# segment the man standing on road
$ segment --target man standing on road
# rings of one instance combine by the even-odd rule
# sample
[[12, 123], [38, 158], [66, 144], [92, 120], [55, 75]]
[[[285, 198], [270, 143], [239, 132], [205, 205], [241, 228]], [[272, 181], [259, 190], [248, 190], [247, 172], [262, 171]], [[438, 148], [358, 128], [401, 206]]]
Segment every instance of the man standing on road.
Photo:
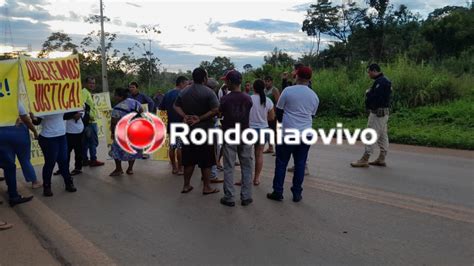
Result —
[[[82, 99], [86, 105], [87, 115], [87, 120], [84, 124], [83, 143], [83, 166], [89, 166], [93, 167], [100, 166], [104, 165], [104, 162], [98, 161], [97, 158], [97, 146], [99, 145], [98, 136], [98, 128], [97, 124], [98, 116], [98, 112], [95, 104], [93, 100], [91, 92], [94, 92], [96, 84], [95, 78], [91, 77], [87, 77], [85, 81], [86, 81], [86, 88], [82, 88]], [[88, 159], [88, 150], [90, 155], [90, 162]]]
[[[244, 143], [234, 144], [224, 143], [223, 149], [224, 167], [224, 197], [220, 199], [221, 204], [231, 207], [235, 206], [235, 202], [234, 197], [235, 193], [234, 184], [234, 171], [236, 155], [239, 157], [241, 168], [241, 205], [246, 206], [252, 203], [252, 160], [251, 156], [252, 150], [252, 146]], [[220, 107], [220, 111], [224, 118], [222, 122], [222, 128], [224, 132], [235, 127], [239, 123], [241, 127], [241, 131], [236, 133], [239, 134], [249, 127], [249, 116], [252, 105], [252, 100], [248, 94], [241, 92], [242, 75], [237, 70], [232, 70], [227, 72], [223, 78], [228, 86], [230, 93], [222, 97]]]
[[[265, 93], [268, 98], [273, 102], [274, 106], [275, 106], [278, 101], [280, 96], [280, 92], [277, 88], [273, 86], [273, 78], [270, 76], [266, 76], [264, 80], [265, 82]], [[271, 121], [267, 121], [269, 122], [269, 126], [275, 133], [275, 141], [276, 139], [276, 134], [277, 122], [278, 121], [275, 120]], [[274, 145], [269, 144], [269, 146], [267, 150], [262, 153], [274, 153], [273, 146]]]
[[[316, 114], [319, 103], [319, 99], [315, 92], [307, 86], [312, 76], [312, 70], [308, 67], [300, 67], [296, 73], [296, 85], [288, 87], [284, 90], [276, 106], [276, 112], [278, 121], [282, 122], [282, 128], [283, 132], [287, 129], [297, 129], [301, 134], [304, 130], [312, 128], [312, 119]], [[283, 200], [283, 189], [287, 166], [291, 156], [293, 156], [295, 168], [293, 175], [293, 185], [291, 188], [293, 195], [293, 202], [299, 202], [302, 198], [302, 185], [304, 177], [305, 166], [310, 146], [304, 143], [297, 144], [299, 145], [282, 143], [276, 147], [275, 173], [273, 183], [273, 192], [267, 194], [267, 198], [278, 201]]]
[[392, 90], [391, 87], [391, 83], [383, 74], [379, 65], [375, 64], [371, 64], [367, 69], [370, 78], [375, 80], [371, 88], [366, 93], [366, 98], [365, 100], [366, 108], [369, 112], [368, 125], [367, 127], [375, 130], [378, 136], [377, 143], [380, 149], [380, 153], [378, 158], [375, 161], [369, 162], [369, 159], [373, 151], [375, 144], [366, 146], [365, 151], [361, 159], [351, 163], [351, 167], [368, 167], [369, 165], [380, 166], [386, 166], [385, 160], [389, 144], [387, 125], [389, 117], [390, 98]]
[[[159, 106], [159, 110], [165, 110], [167, 113], [168, 120], [167, 131], [169, 135], [170, 129], [170, 125], [174, 123], [180, 123], [184, 120], [174, 109], [173, 105], [179, 94], [188, 84], [188, 79], [183, 76], [179, 76], [176, 80], [176, 87], [165, 94]], [[183, 175], [184, 173], [182, 167], [182, 152], [181, 154], [182, 142], [178, 136], [176, 144], [170, 144], [169, 155], [172, 166], [172, 174]]]
[[[174, 107], [177, 113], [184, 118], [184, 122], [190, 126], [190, 131], [198, 128], [206, 130], [214, 127], [214, 118], [218, 113], [219, 104], [215, 92], [206, 86], [208, 78], [206, 70], [202, 68], [195, 68], [192, 74], [193, 80], [193, 85], [186, 87], [179, 95], [175, 102]], [[206, 195], [219, 192], [219, 189], [210, 187], [210, 181], [211, 167], [216, 164], [214, 145], [210, 145], [207, 143], [201, 145], [191, 143], [183, 145], [182, 152], [182, 161], [184, 168], [184, 184], [182, 193], [189, 193], [193, 188], [190, 183], [191, 178], [196, 164], [201, 168], [203, 183], [204, 181], [203, 194]]]
[[[286, 87], [292, 86], [292, 82], [290, 81], [288, 81], [288, 73], [286, 72], [285, 71], [282, 75], [282, 90], [283, 92]], [[302, 63], [297, 63], [295, 64], [294, 65], [294, 69], [291, 73], [292, 78], [295, 79], [296, 77], [296, 71], [300, 68], [304, 66]], [[306, 162], [305, 169], [305, 175], [309, 175], [309, 170]], [[294, 172], [294, 166], [288, 168], [288, 172]], [[312, 82], [310, 79], [308, 86], [311, 90], [312, 88]]]

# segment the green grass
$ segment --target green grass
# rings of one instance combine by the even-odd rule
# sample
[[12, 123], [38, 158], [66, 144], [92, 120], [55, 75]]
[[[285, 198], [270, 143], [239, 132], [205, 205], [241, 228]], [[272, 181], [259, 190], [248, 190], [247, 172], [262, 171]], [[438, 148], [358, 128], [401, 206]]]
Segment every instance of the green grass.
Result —
[[[460, 100], [432, 106], [427, 106], [409, 109], [402, 109], [390, 116], [389, 123], [389, 134], [390, 142], [395, 143], [418, 145], [427, 146], [474, 150], [474, 102], [471, 98]], [[326, 129], [335, 127], [338, 122], [343, 123], [344, 127], [352, 129], [357, 128], [365, 128], [367, 124], [367, 118], [362, 116], [351, 118], [323, 114], [315, 119], [313, 123], [315, 128], [322, 128]]]

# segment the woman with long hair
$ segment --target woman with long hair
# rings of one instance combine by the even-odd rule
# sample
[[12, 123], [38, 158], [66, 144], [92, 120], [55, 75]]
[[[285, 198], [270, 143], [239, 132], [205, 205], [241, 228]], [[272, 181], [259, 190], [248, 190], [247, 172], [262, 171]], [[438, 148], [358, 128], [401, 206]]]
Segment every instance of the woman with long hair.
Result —
[[[255, 129], [260, 136], [259, 130], [265, 129], [269, 127], [268, 121], [272, 121], [275, 119], [275, 115], [273, 107], [273, 102], [266, 96], [265, 91], [265, 83], [262, 79], [258, 79], [254, 81], [253, 86], [254, 93], [251, 97], [253, 105], [250, 111], [249, 120], [250, 129], [251, 128]], [[255, 172], [253, 181], [254, 185], [260, 185], [260, 176], [263, 166], [263, 153], [264, 145], [257, 142], [254, 149], [255, 155]], [[269, 136], [265, 136], [266, 140]]]

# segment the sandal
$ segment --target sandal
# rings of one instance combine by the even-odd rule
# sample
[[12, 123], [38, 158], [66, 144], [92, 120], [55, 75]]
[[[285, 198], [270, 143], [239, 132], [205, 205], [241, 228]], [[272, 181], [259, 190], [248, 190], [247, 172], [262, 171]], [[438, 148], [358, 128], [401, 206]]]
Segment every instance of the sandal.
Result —
[[184, 175], [184, 170], [179, 170], [177, 174], [178, 175]]
[[184, 189], [180, 192], [184, 194], [188, 193], [193, 190], [193, 187], [191, 186], [187, 188], [182, 188]]
[[114, 176], [119, 176], [125, 173], [122, 171], [114, 171], [108, 176], [116, 177]]
[[13, 227], [13, 225], [6, 222], [2, 222], [1, 224], [0, 222], [0, 231], [9, 229]]
[[238, 181], [234, 183], [234, 185], [239, 186], [243, 185], [242, 184], [241, 181]]
[[256, 180], [254, 180], [253, 183], [256, 187], [257, 186], [260, 184], [260, 181]]
[[223, 171], [224, 169], [224, 167], [220, 165], [218, 165], [217, 168], [219, 171]]
[[269, 149], [266, 150], [262, 153], [267, 154], [274, 153], [274, 151], [272, 150], [267, 150]]
[[203, 190], [203, 195], [207, 195], [216, 193], [220, 192], [220, 190], [216, 188], [211, 191], [207, 192], [205, 192]]
[[176, 175], [180, 172], [178, 170], [174, 169], [172, 170], [172, 174]]

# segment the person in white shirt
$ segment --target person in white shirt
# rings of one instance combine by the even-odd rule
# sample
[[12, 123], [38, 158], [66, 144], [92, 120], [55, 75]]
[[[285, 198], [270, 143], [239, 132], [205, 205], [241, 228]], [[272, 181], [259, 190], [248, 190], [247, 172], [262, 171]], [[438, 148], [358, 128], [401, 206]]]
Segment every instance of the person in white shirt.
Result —
[[[250, 127], [258, 131], [269, 127], [268, 121], [274, 121], [275, 118], [274, 107], [273, 103], [270, 98], [266, 97], [265, 92], [265, 83], [262, 79], [258, 79], [254, 81], [253, 86], [254, 93], [251, 97], [253, 103], [252, 107], [250, 111], [249, 120]], [[261, 145], [257, 143], [254, 148], [255, 162], [255, 170], [253, 182], [255, 186], [260, 184], [260, 176], [263, 166], [263, 151], [265, 145]]]
[[[276, 113], [278, 121], [282, 121], [282, 130], [291, 129], [297, 129], [300, 133], [306, 129], [312, 128], [312, 119], [316, 114], [319, 103], [319, 99], [315, 92], [307, 86], [312, 78], [312, 70], [308, 67], [301, 67], [296, 72], [296, 85], [288, 87], [283, 91], [276, 106]], [[293, 156], [295, 167], [293, 178], [293, 185], [291, 188], [293, 195], [293, 202], [299, 202], [302, 198], [302, 185], [304, 178], [305, 166], [310, 146], [302, 142], [298, 145], [283, 144], [277, 145], [275, 167], [275, 173], [273, 183], [273, 192], [267, 194], [267, 198], [278, 201], [283, 200], [283, 189], [286, 171], [290, 157]]]
[[43, 196], [48, 197], [54, 196], [51, 189], [51, 179], [54, 167], [57, 161], [59, 166], [59, 170], [64, 180], [66, 192], [76, 192], [77, 190], [74, 185], [73, 179], [69, 171], [67, 148], [66, 129], [63, 117], [63, 114], [57, 114], [47, 115], [40, 117], [36, 117], [30, 113], [33, 123], [37, 125], [41, 124], [42, 128], [38, 141], [44, 156], [45, 160], [42, 172], [43, 178]]
[[[68, 148], [68, 160], [67, 162], [69, 166], [70, 164], [71, 153], [74, 149], [75, 161], [75, 165], [73, 171], [70, 172], [71, 176], [77, 175], [82, 173], [82, 165], [83, 159], [82, 155], [83, 151], [83, 137], [84, 125], [82, 119], [84, 113], [82, 110], [77, 112], [72, 112], [64, 114], [64, 118], [66, 121], [66, 136]], [[61, 171], [57, 170], [53, 175], [59, 175]]]

